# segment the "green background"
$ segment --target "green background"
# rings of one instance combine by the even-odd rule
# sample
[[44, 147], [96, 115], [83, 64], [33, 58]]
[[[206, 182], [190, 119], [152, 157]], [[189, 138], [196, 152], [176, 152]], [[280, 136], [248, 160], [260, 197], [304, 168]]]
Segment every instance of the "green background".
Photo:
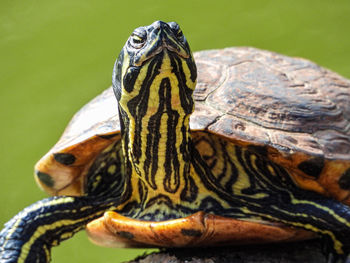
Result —
[[[37, 187], [33, 179], [33, 165], [56, 141], [71, 117], [81, 106], [110, 85], [113, 63], [124, 43], [134, 28], [143, 25], [147, 25], [156, 20], [175, 21], [179, 23], [188, 39], [193, 51], [232, 46], [253, 46], [295, 56], [305, 57], [350, 78], [350, 0], [329, 1], [323, 0], [234, 1], [208, 0], [146, 1], [136, 0], [132, 1], [72, 0], [60, 1], [38, 0], [25, 1], [11, 0], [0, 0], [0, 160], [0, 225], [26, 206], [46, 196]], [[72, 239], [53, 249], [53, 262], [120, 262], [134, 257], [143, 251], [130, 249], [126, 250], [95, 247], [87, 241], [85, 233], [81, 233]]]

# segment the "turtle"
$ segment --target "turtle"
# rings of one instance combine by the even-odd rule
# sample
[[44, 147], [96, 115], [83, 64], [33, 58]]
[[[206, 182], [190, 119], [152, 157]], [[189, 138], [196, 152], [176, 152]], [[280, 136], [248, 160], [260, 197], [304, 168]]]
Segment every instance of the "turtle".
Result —
[[305, 59], [291, 57], [250, 47], [236, 47], [192, 53], [186, 38], [177, 23], [157, 21], [148, 26], [136, 28], [126, 42], [115, 63], [112, 76], [112, 86], [95, 98], [76, 113], [57, 143], [35, 166], [35, 178], [41, 188], [53, 196], [27, 207], [8, 222], [0, 233], [0, 262], [50, 262], [50, 248], [85, 228], [90, 239], [98, 245], [114, 247], [168, 247], [213, 246], [286, 242], [317, 238], [323, 238], [338, 258], [345, 260], [350, 249], [350, 81]]

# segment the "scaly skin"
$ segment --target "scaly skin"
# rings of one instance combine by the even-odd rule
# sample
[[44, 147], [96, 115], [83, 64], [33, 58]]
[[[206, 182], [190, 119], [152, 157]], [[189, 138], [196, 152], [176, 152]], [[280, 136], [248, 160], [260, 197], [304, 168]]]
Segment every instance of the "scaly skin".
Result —
[[105, 211], [115, 208], [119, 203], [119, 198], [99, 198], [83, 196], [84, 197], [74, 197], [58, 196], [44, 199], [33, 204], [24, 209], [5, 224], [5, 228], [0, 233], [0, 263], [7, 263], [23, 262], [30, 263], [34, 262], [39, 263], [45, 263], [50, 261], [51, 257], [51, 247], [59, 245], [61, 241], [71, 238], [77, 232], [85, 228], [86, 224], [92, 220], [101, 216]]

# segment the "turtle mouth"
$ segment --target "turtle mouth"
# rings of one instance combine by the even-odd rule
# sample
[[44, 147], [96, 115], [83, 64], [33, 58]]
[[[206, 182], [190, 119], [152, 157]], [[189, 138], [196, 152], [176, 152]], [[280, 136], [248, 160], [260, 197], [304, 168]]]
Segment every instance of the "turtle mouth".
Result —
[[152, 47], [148, 50], [143, 50], [142, 53], [134, 57], [133, 66], [141, 67], [142, 66], [146, 63], [156, 59], [162, 60], [163, 56], [164, 58], [164, 53], [168, 53], [172, 56], [178, 56], [184, 59], [188, 59], [190, 56], [190, 54], [184, 50], [184, 49], [174, 45], [169, 44], [168, 42], [162, 41], [162, 44], [158, 46], [158, 44], [156, 47]]

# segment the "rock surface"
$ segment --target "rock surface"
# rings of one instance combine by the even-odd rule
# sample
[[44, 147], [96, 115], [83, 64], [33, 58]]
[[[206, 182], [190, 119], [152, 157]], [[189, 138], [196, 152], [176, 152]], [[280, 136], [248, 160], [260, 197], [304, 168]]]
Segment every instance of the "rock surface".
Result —
[[323, 250], [322, 243], [318, 240], [314, 240], [312, 241], [308, 241], [293, 243], [276, 244], [235, 247], [209, 248], [195, 248], [173, 249], [165, 249], [155, 253], [141, 256], [128, 263], [259, 263], [293, 263], [297, 262], [320, 263], [327, 263], [327, 257]]

